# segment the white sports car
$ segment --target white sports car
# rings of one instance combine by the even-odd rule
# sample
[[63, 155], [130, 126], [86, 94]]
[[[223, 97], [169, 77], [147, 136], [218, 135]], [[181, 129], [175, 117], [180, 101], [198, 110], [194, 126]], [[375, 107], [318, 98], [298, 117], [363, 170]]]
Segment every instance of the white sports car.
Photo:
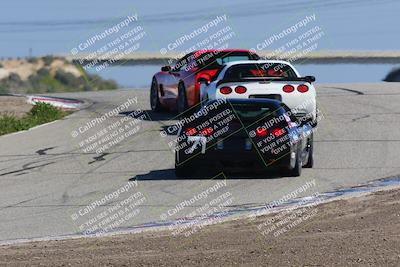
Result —
[[271, 60], [259, 60], [255, 61], [238, 61], [226, 63], [217, 76], [215, 80], [210, 83], [205, 79], [199, 79], [200, 84], [200, 99], [203, 104], [210, 100], [225, 98], [265, 98], [276, 99], [286, 104], [292, 111], [294, 115], [303, 121], [311, 122], [314, 127], [317, 123], [316, 92], [312, 82], [316, 81], [314, 76], [309, 76], [301, 77], [295, 68], [289, 63], [285, 61]]

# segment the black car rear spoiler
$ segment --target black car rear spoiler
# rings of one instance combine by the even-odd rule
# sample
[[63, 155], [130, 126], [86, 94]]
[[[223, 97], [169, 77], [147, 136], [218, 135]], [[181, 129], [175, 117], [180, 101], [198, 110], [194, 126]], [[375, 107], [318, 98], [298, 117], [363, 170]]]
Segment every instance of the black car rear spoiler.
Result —
[[302, 81], [310, 83], [315, 82], [315, 80], [316, 80], [314, 76], [307, 76], [303, 77], [291, 77], [293, 78], [285, 77], [256, 77], [252, 78], [224, 79], [217, 82], [217, 86], [218, 86], [225, 83], [240, 82], [245, 82], [254, 81], [263, 82], [282, 81]]

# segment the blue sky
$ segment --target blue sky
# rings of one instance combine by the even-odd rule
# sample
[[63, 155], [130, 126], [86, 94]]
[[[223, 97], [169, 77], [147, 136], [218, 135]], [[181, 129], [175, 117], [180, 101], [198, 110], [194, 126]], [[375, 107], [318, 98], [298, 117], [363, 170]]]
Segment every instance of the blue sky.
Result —
[[26, 56], [31, 47], [35, 56], [56, 53], [68, 53], [72, 46], [90, 36], [97, 31], [113, 24], [129, 13], [137, 13], [147, 35], [141, 46], [141, 51], [157, 51], [173, 40], [210, 20], [215, 15], [228, 14], [228, 23], [236, 33], [236, 37], [230, 41], [230, 47], [238, 47], [249, 48], [274, 33], [291, 25], [306, 15], [315, 13], [317, 18], [316, 23], [325, 31], [325, 37], [320, 41], [318, 49], [325, 50], [399, 50], [400, 32], [398, 18], [400, 11], [400, 1], [388, 0], [316, 0], [244, 1], [232, 0], [214, 1], [208, 0], [200, 1], [157, 1], [153, 0], [141, 1], [123, 0], [115, 1], [95, 0], [89, 1], [73, 0], [65, 1], [43, 0], [2, 0], [0, 11], [0, 57], [19, 56]]

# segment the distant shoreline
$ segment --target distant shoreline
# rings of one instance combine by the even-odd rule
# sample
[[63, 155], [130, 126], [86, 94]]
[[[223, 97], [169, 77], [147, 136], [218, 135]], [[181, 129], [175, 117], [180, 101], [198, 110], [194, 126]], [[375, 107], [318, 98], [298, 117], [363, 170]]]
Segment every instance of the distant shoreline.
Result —
[[[350, 64], [354, 63], [359, 64], [400, 64], [400, 51], [312, 51], [292, 61], [294, 64]], [[137, 53], [128, 54], [119, 59], [113, 60], [115, 65], [119, 65], [123, 63], [125, 65], [146, 65], [167, 64], [174, 61], [182, 56], [184, 54], [179, 52], [173, 53], [162, 54], [158, 52], [139, 52]], [[89, 54], [79, 54], [75, 56], [67, 55], [59, 55], [61, 56], [65, 56], [67, 60], [82, 64], [86, 64], [96, 59], [100, 64], [107, 61], [110, 61], [111, 58], [103, 57], [87, 59]], [[269, 59], [276, 59], [272, 51], [256, 51], [261, 57]], [[281, 59], [286, 60], [290, 59], [289, 56], [279, 55]]]

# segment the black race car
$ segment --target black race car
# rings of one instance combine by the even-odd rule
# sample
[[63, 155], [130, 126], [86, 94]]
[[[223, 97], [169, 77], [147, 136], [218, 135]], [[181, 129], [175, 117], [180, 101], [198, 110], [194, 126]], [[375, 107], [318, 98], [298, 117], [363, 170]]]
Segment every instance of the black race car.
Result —
[[239, 169], [247, 171], [259, 170], [264, 171], [268, 167], [274, 167], [284, 171], [288, 176], [300, 176], [302, 167], [313, 167], [313, 135], [312, 126], [305, 122], [299, 122], [287, 106], [278, 100], [268, 99], [217, 99], [209, 102], [198, 111], [182, 118], [178, 123], [180, 127], [178, 132], [175, 150], [175, 169], [177, 177], [190, 177], [198, 170], [207, 170], [207, 174], [216, 173], [226, 169], [233, 170]]

